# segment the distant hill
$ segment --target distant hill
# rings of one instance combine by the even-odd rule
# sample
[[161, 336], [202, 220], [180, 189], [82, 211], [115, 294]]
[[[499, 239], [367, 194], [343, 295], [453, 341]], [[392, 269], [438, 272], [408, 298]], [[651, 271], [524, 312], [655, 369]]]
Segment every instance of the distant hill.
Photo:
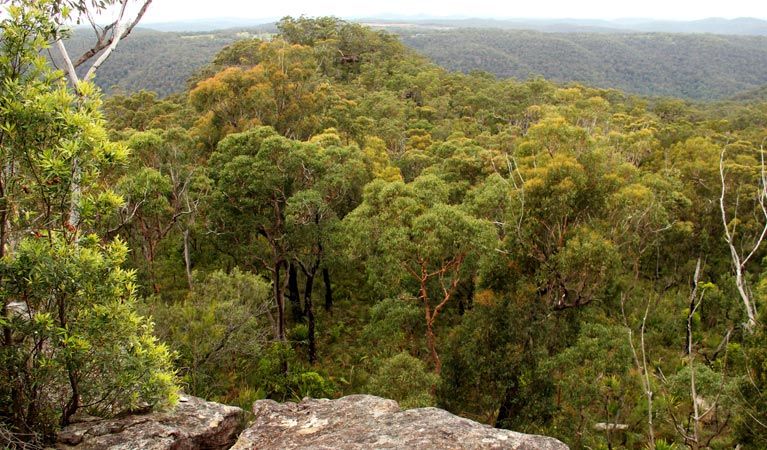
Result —
[[746, 35], [767, 36], [767, 21], [759, 19], [749, 18], [723, 19], [721, 18], [710, 18], [700, 20], [684, 22], [682, 21], [667, 21], [626, 19], [614, 21], [613, 23], [619, 24], [629, 30], [647, 32], [701, 33], [719, 34], [730, 35]]
[[[479, 19], [445, 20], [435, 19], [414, 21], [412, 24], [423, 27], [471, 28], [495, 28], [509, 30], [528, 30], [552, 33], [590, 32], [603, 33], [626, 33], [649, 32], [680, 33], [702, 33], [711, 34], [767, 36], [767, 20], [748, 18], [729, 19], [715, 18], [693, 21], [663, 21], [647, 19], [628, 19], [606, 20], [572, 19]], [[375, 19], [371, 19], [370, 22], [375, 23]]]
[[212, 19], [181, 21], [166, 22], [146, 23], [142, 22], [142, 27], [156, 31], [175, 32], [205, 32], [235, 29], [268, 28], [275, 29], [274, 24], [280, 19], [264, 20], [240, 18], [219, 18]]
[[[538, 76], [557, 82], [576, 82], [650, 96], [671, 96], [699, 100], [722, 99], [767, 85], [767, 36], [747, 36], [689, 33], [627, 32], [629, 28], [668, 27], [702, 30], [741, 25], [741, 30], [758, 30], [767, 23], [756, 19], [723, 20], [715, 19], [693, 22], [662, 22], [635, 20], [613, 21], [513, 21], [469, 19], [420, 20], [411, 22], [367, 18], [363, 23], [398, 34], [404, 43], [450, 70], [466, 72], [477, 69], [505, 77], [520, 79]], [[277, 30], [272, 23], [251, 27], [242, 26], [215, 31], [183, 31], [165, 32], [139, 27], [124, 41], [97, 74], [96, 83], [108, 94], [115, 90], [128, 93], [143, 89], [154, 91], [163, 96], [184, 91], [187, 79], [199, 68], [210, 62], [223, 47], [237, 40], [265, 36]], [[86, 30], [76, 30], [67, 45], [73, 55], [84, 50], [88, 36]], [[248, 20], [194, 22], [199, 28], [247, 24]], [[507, 29], [524, 25], [537, 27], [550, 32]], [[192, 22], [182, 22], [177, 25], [191, 27]], [[454, 28], [460, 25], [475, 28]]]
[[396, 28], [403, 42], [449, 70], [467, 72], [477, 68], [506, 78], [526, 79], [532, 76], [541, 76], [552, 81], [565, 82], [575, 81], [599, 87], [618, 89], [632, 93], [651, 96], [672, 96], [700, 100], [710, 100], [732, 96], [739, 92], [757, 88], [767, 82], [767, 36], [732, 36], [701, 34], [643, 33], [547, 33], [532, 31], [489, 29], [483, 28], [440, 30]]

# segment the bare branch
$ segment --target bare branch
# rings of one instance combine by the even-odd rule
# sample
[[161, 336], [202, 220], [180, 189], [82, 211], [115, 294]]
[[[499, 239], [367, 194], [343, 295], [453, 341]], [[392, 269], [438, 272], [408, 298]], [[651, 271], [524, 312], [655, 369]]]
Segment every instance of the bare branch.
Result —
[[145, 14], [152, 0], [141, 0], [142, 6], [135, 16], [126, 19], [127, 4], [133, 0], [119, 0], [120, 11], [115, 21], [103, 27], [98, 25], [93, 11], [82, 2], [79, 9], [89, 22], [96, 38], [96, 42], [91, 48], [80, 55], [74, 62], [60, 40], [56, 42], [59, 52], [67, 65], [67, 74], [71, 81], [76, 85], [77, 78], [73, 69], [80, 67], [95, 56], [102, 53], [89, 69], [84, 79], [89, 79], [111, 54], [117, 46], [120, 41], [129, 35]]
[[73, 64], [61, 39], [56, 39], [55, 44], [60, 55], [64, 61], [65, 66], [67, 75], [71, 81], [72, 85], [76, 87], [79, 80]]

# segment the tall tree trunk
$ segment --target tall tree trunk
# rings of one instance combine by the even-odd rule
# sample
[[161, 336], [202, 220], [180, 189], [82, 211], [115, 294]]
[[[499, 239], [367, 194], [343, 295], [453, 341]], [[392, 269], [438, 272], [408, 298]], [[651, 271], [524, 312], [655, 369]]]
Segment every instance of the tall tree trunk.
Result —
[[191, 265], [190, 239], [190, 234], [189, 229], [185, 229], [183, 234], [184, 256], [185, 267], [187, 278], [188, 286], [191, 291], [193, 288], [192, 263]]
[[428, 291], [426, 286], [427, 278], [423, 278], [421, 281], [421, 293], [420, 297], [423, 303], [426, 325], [426, 338], [431, 358], [435, 366], [434, 371], [438, 376], [441, 372], [441, 361], [436, 350], [436, 339], [433, 328], [434, 316], [432, 313], [431, 307], [429, 303]]
[[519, 394], [519, 389], [516, 382], [512, 388], [507, 387], [502, 401], [500, 405], [494, 426], [497, 428], [502, 428], [507, 420], [515, 416], [517, 413], [514, 400]]
[[[440, 375], [442, 366], [440, 358], [436, 350], [436, 338], [434, 334], [433, 327], [433, 321], [427, 319], [427, 338], [430, 355], [435, 365], [434, 371], [436, 375]], [[428, 315], [428, 308], [427, 313]]]
[[159, 296], [161, 293], [161, 289], [159, 284], [156, 279], [155, 274], [155, 266], [154, 255], [152, 255], [148, 261], [149, 265], [148, 269], [149, 269], [150, 282], [151, 282], [153, 289], [155, 295]]
[[300, 296], [298, 284], [298, 272], [295, 263], [291, 262], [288, 265], [288, 301], [290, 305], [292, 315], [294, 322], [298, 323], [302, 321], [303, 317], [303, 314], [300, 301]]
[[312, 270], [311, 272], [306, 274], [306, 281], [304, 295], [305, 314], [308, 320], [308, 330], [309, 360], [310, 364], [314, 364], [316, 361], [316, 350], [315, 327], [315, 318], [313, 310], [312, 298], [314, 278], [316, 270]]
[[328, 268], [324, 266], [322, 270], [323, 282], [325, 286], [324, 297], [325, 300], [324, 305], [324, 310], [330, 312], [332, 308], [333, 304], [333, 298], [331, 282]]
[[[272, 268], [273, 272], [273, 293], [277, 307], [277, 342], [282, 343], [286, 342], [285, 331], [285, 321], [284, 286], [282, 281], [280, 272], [281, 272], [283, 261], [277, 258]], [[282, 350], [280, 353], [280, 369], [282, 374], [286, 374], [288, 371], [288, 363]]]
[[281, 277], [282, 260], [277, 260], [274, 264], [272, 269], [273, 273], [273, 293], [277, 309], [278, 320], [277, 321], [277, 340], [281, 342], [285, 341], [285, 326], [284, 289]]

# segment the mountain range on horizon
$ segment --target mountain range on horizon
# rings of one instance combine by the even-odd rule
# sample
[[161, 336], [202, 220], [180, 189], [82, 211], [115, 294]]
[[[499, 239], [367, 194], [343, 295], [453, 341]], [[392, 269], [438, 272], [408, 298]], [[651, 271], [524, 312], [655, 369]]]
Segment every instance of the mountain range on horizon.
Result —
[[[547, 32], [589, 32], [612, 33], [651, 32], [684, 33], [700, 33], [730, 35], [748, 35], [767, 36], [767, 20], [750, 17], [729, 19], [723, 18], [709, 18], [689, 21], [675, 20], [663, 20], [646, 18], [590, 19], [557, 18], [553, 19], [444, 17], [417, 15], [410, 16], [390, 14], [371, 17], [349, 18], [344, 19], [376, 27], [403, 26], [434, 28], [492, 28], [529, 30]], [[227, 17], [205, 19], [147, 23], [141, 23], [142, 27], [160, 31], [173, 31], [198, 32], [272, 25], [281, 18], [249, 18]]]

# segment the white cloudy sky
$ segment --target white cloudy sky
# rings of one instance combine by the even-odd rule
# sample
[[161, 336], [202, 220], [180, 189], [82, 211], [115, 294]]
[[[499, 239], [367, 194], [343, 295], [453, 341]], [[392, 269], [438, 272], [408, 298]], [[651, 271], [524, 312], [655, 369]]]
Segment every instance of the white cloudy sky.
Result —
[[712, 17], [734, 18], [739, 17], [753, 17], [767, 19], [767, 3], [763, 0], [556, 0], [389, 0], [382, 1], [366, 0], [159, 0], [154, 0], [144, 18], [144, 22], [158, 22], [195, 19], [230, 18], [274, 19], [290, 15], [325, 16], [330, 15], [346, 19], [359, 18], [379, 14], [391, 14], [443, 16], [458, 16], [492, 18], [592, 18], [603, 19], [626, 18], [646, 18], [691, 20]]

